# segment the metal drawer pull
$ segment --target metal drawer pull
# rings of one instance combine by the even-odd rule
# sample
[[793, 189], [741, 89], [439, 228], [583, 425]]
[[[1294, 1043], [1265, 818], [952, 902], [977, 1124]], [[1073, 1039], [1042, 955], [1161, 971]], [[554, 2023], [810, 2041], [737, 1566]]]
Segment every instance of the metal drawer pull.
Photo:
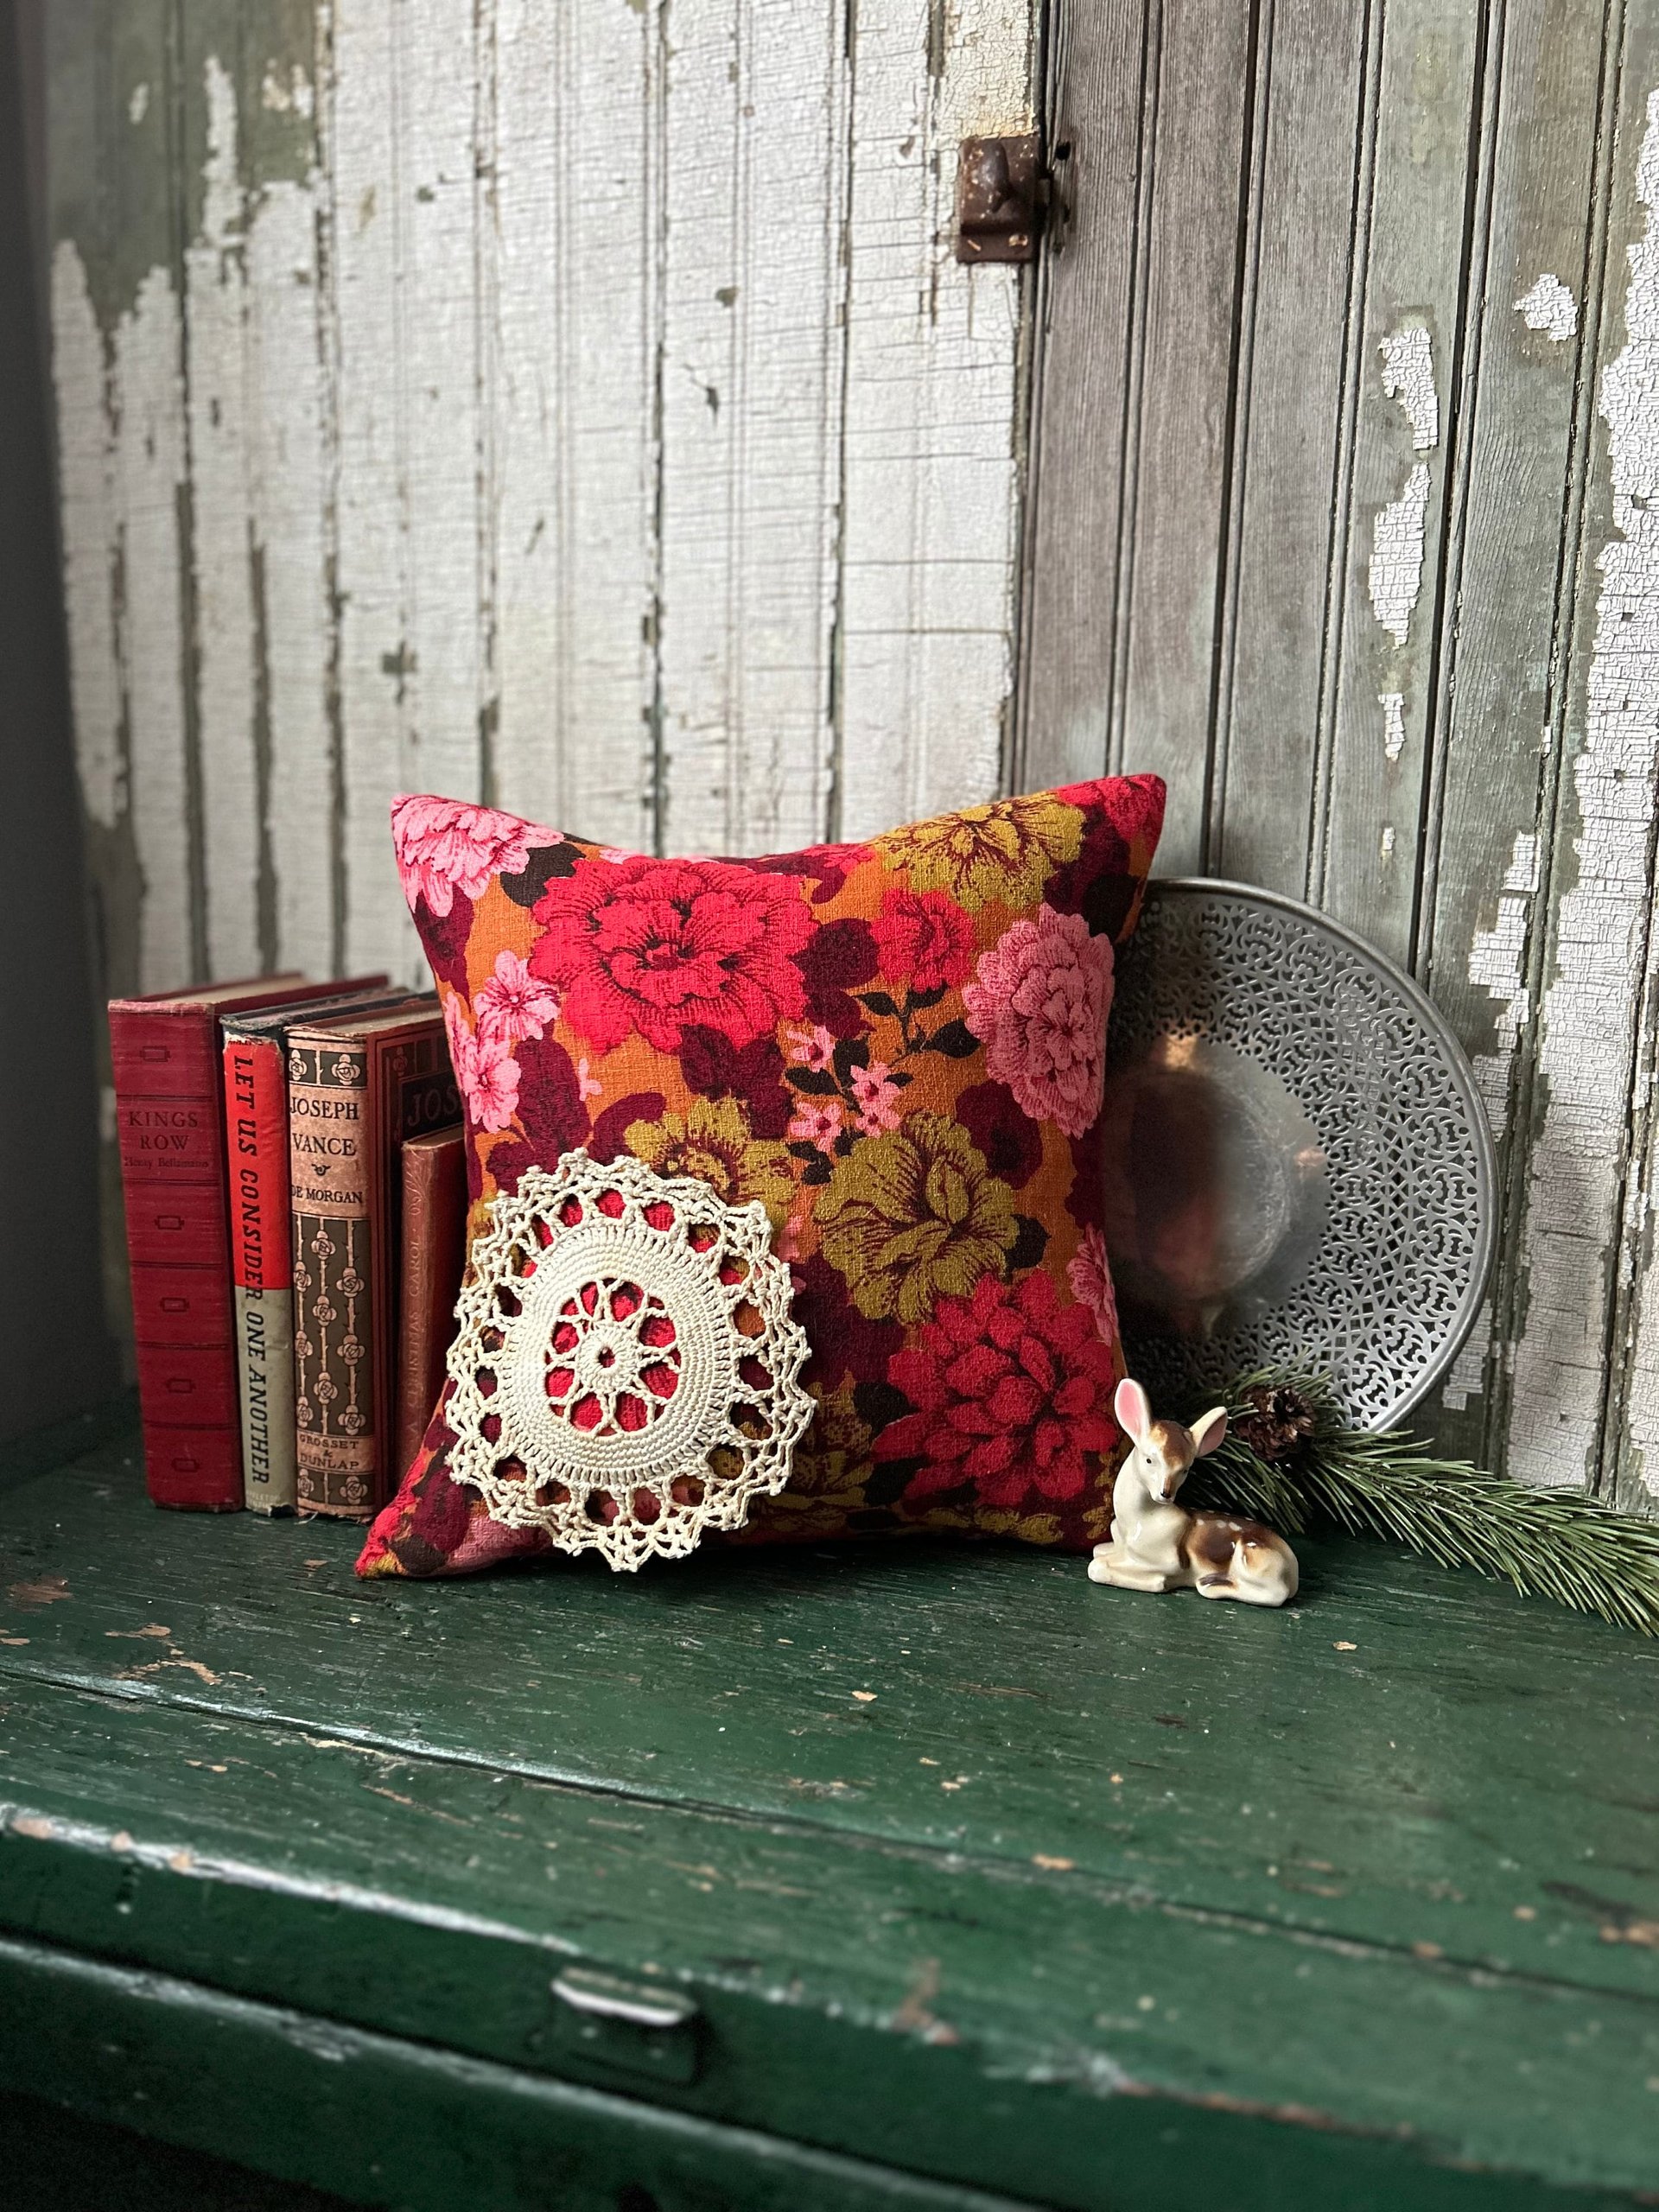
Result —
[[572, 2008], [585, 2014], [645, 2029], [662, 2031], [684, 2027], [696, 2019], [699, 2008], [694, 2001], [672, 1991], [626, 1982], [600, 1974], [571, 1968], [552, 1979], [552, 1993]]

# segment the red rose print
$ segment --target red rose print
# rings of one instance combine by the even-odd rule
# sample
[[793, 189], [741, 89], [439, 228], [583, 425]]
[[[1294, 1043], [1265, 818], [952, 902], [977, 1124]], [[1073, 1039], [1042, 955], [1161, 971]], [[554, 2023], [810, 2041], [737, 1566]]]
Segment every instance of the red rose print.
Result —
[[1042, 1163], [1042, 1140], [1039, 1128], [1017, 1104], [1012, 1093], [1002, 1082], [988, 1082], [969, 1087], [957, 1096], [955, 1117], [967, 1129], [976, 1146], [984, 1155], [990, 1172], [1015, 1189], [1022, 1188]]
[[806, 990], [794, 959], [813, 935], [813, 918], [800, 893], [799, 880], [717, 861], [658, 861], [632, 855], [616, 862], [586, 860], [569, 878], [553, 882], [531, 911], [545, 932], [531, 953], [530, 967], [562, 993], [562, 1019], [601, 1053], [635, 1033], [659, 1052], [676, 1052], [688, 1027], [715, 1029], [739, 1047], [805, 1010]]
[[1108, 1408], [1116, 1376], [1112, 1347], [1098, 1337], [1095, 1314], [1084, 1304], [1060, 1304], [1052, 1277], [1038, 1269], [1015, 1287], [987, 1275], [968, 1298], [944, 1300], [913, 1344], [892, 1358], [887, 1375], [916, 1408], [885, 1429], [874, 1446], [876, 1460], [922, 1459], [904, 1495], [907, 1503], [970, 1484], [982, 1504], [1005, 1510], [1022, 1505], [1032, 1489], [1048, 1500], [1075, 1497], [1089, 1478], [1085, 1454], [1109, 1452], [1118, 1434]]
[[783, 1135], [795, 1103], [783, 1084], [784, 1058], [771, 1033], [753, 1039], [739, 1051], [724, 1033], [704, 1026], [688, 1027], [682, 1039], [680, 1059], [688, 1088], [696, 1095], [713, 1100], [733, 1096], [745, 1103], [753, 1135], [772, 1141]]
[[805, 1007], [814, 1022], [824, 1026], [837, 1037], [857, 1034], [864, 1018], [860, 1008], [847, 994], [849, 988], [869, 981], [877, 973], [877, 950], [869, 925], [859, 918], [844, 918], [825, 923], [817, 930], [797, 961], [806, 987]]
[[973, 925], [968, 915], [947, 893], [936, 889], [918, 893], [905, 886], [890, 894], [872, 925], [884, 975], [907, 976], [912, 988], [923, 992], [962, 982], [972, 969], [975, 944]]

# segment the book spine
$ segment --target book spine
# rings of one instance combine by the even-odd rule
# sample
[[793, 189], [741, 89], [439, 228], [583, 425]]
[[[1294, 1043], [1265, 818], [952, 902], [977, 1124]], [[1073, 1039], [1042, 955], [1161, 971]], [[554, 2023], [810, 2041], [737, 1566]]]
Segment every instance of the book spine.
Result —
[[406, 1245], [402, 1217], [402, 1154], [404, 1143], [455, 1117], [460, 1108], [441, 1023], [435, 1020], [422, 1033], [376, 1041], [369, 1073], [375, 1180], [370, 1187], [375, 1241], [374, 1329], [372, 1347], [377, 1403], [385, 1410], [377, 1443], [372, 1505], [376, 1511], [390, 1498], [402, 1470], [394, 1466], [397, 1352], [404, 1333], [400, 1257]]
[[467, 1201], [464, 1144], [460, 1129], [442, 1142], [410, 1143], [402, 1151], [403, 1197], [399, 1343], [397, 1346], [396, 1441], [391, 1473], [398, 1480], [416, 1458], [445, 1379], [447, 1354], [454, 1335], [455, 1306], [463, 1271]]
[[240, 1435], [232, 1306], [217, 1033], [212, 1013], [117, 1005], [110, 1015], [118, 1137], [124, 1198], [147, 1485], [156, 1504], [184, 1510], [231, 1510], [242, 1503]]
[[296, 1481], [287, 1087], [284, 1049], [276, 1039], [229, 1037], [223, 1051], [234, 1334], [240, 1404], [244, 1501], [250, 1510], [270, 1515], [294, 1510]]
[[371, 1510], [375, 1486], [377, 1414], [373, 1358], [371, 1173], [366, 1054], [359, 1044], [291, 1034], [289, 1065], [289, 1136], [292, 1214], [296, 1504], [300, 1512], [362, 1518]]

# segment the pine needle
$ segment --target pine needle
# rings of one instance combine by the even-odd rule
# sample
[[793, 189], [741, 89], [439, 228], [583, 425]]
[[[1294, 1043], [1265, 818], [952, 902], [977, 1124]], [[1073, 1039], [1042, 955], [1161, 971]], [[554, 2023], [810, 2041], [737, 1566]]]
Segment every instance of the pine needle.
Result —
[[1439, 1459], [1403, 1431], [1370, 1434], [1345, 1426], [1330, 1381], [1282, 1366], [1243, 1376], [1230, 1394], [1232, 1421], [1249, 1420], [1253, 1389], [1287, 1389], [1298, 1394], [1313, 1411], [1313, 1432], [1277, 1463], [1268, 1463], [1233, 1428], [1217, 1452], [1195, 1465], [1184, 1493], [1185, 1502], [1245, 1513], [1292, 1537], [1322, 1523], [1393, 1541], [1442, 1564], [1508, 1581], [1523, 1596], [1540, 1596], [1649, 1636], [1659, 1635], [1659, 1524], [1618, 1513], [1578, 1492], [1532, 1488], [1493, 1475], [1465, 1461]]

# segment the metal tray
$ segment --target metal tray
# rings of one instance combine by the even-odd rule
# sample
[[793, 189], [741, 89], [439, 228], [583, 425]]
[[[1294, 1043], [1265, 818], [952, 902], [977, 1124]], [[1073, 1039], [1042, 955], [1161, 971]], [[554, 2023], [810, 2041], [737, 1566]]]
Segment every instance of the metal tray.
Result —
[[1446, 1370], [1467, 1337], [1484, 1294], [1493, 1249], [1495, 1169], [1491, 1138], [1471, 1067], [1444, 1021], [1416, 984], [1352, 933], [1304, 905], [1251, 887], [1199, 878], [1154, 881], [1135, 938], [1121, 958], [1109, 1037], [1103, 1150], [1107, 1235], [1130, 1370], [1173, 1409], [1261, 1363], [1287, 1360], [1332, 1376], [1357, 1427], [1375, 1431], [1398, 1426]]

